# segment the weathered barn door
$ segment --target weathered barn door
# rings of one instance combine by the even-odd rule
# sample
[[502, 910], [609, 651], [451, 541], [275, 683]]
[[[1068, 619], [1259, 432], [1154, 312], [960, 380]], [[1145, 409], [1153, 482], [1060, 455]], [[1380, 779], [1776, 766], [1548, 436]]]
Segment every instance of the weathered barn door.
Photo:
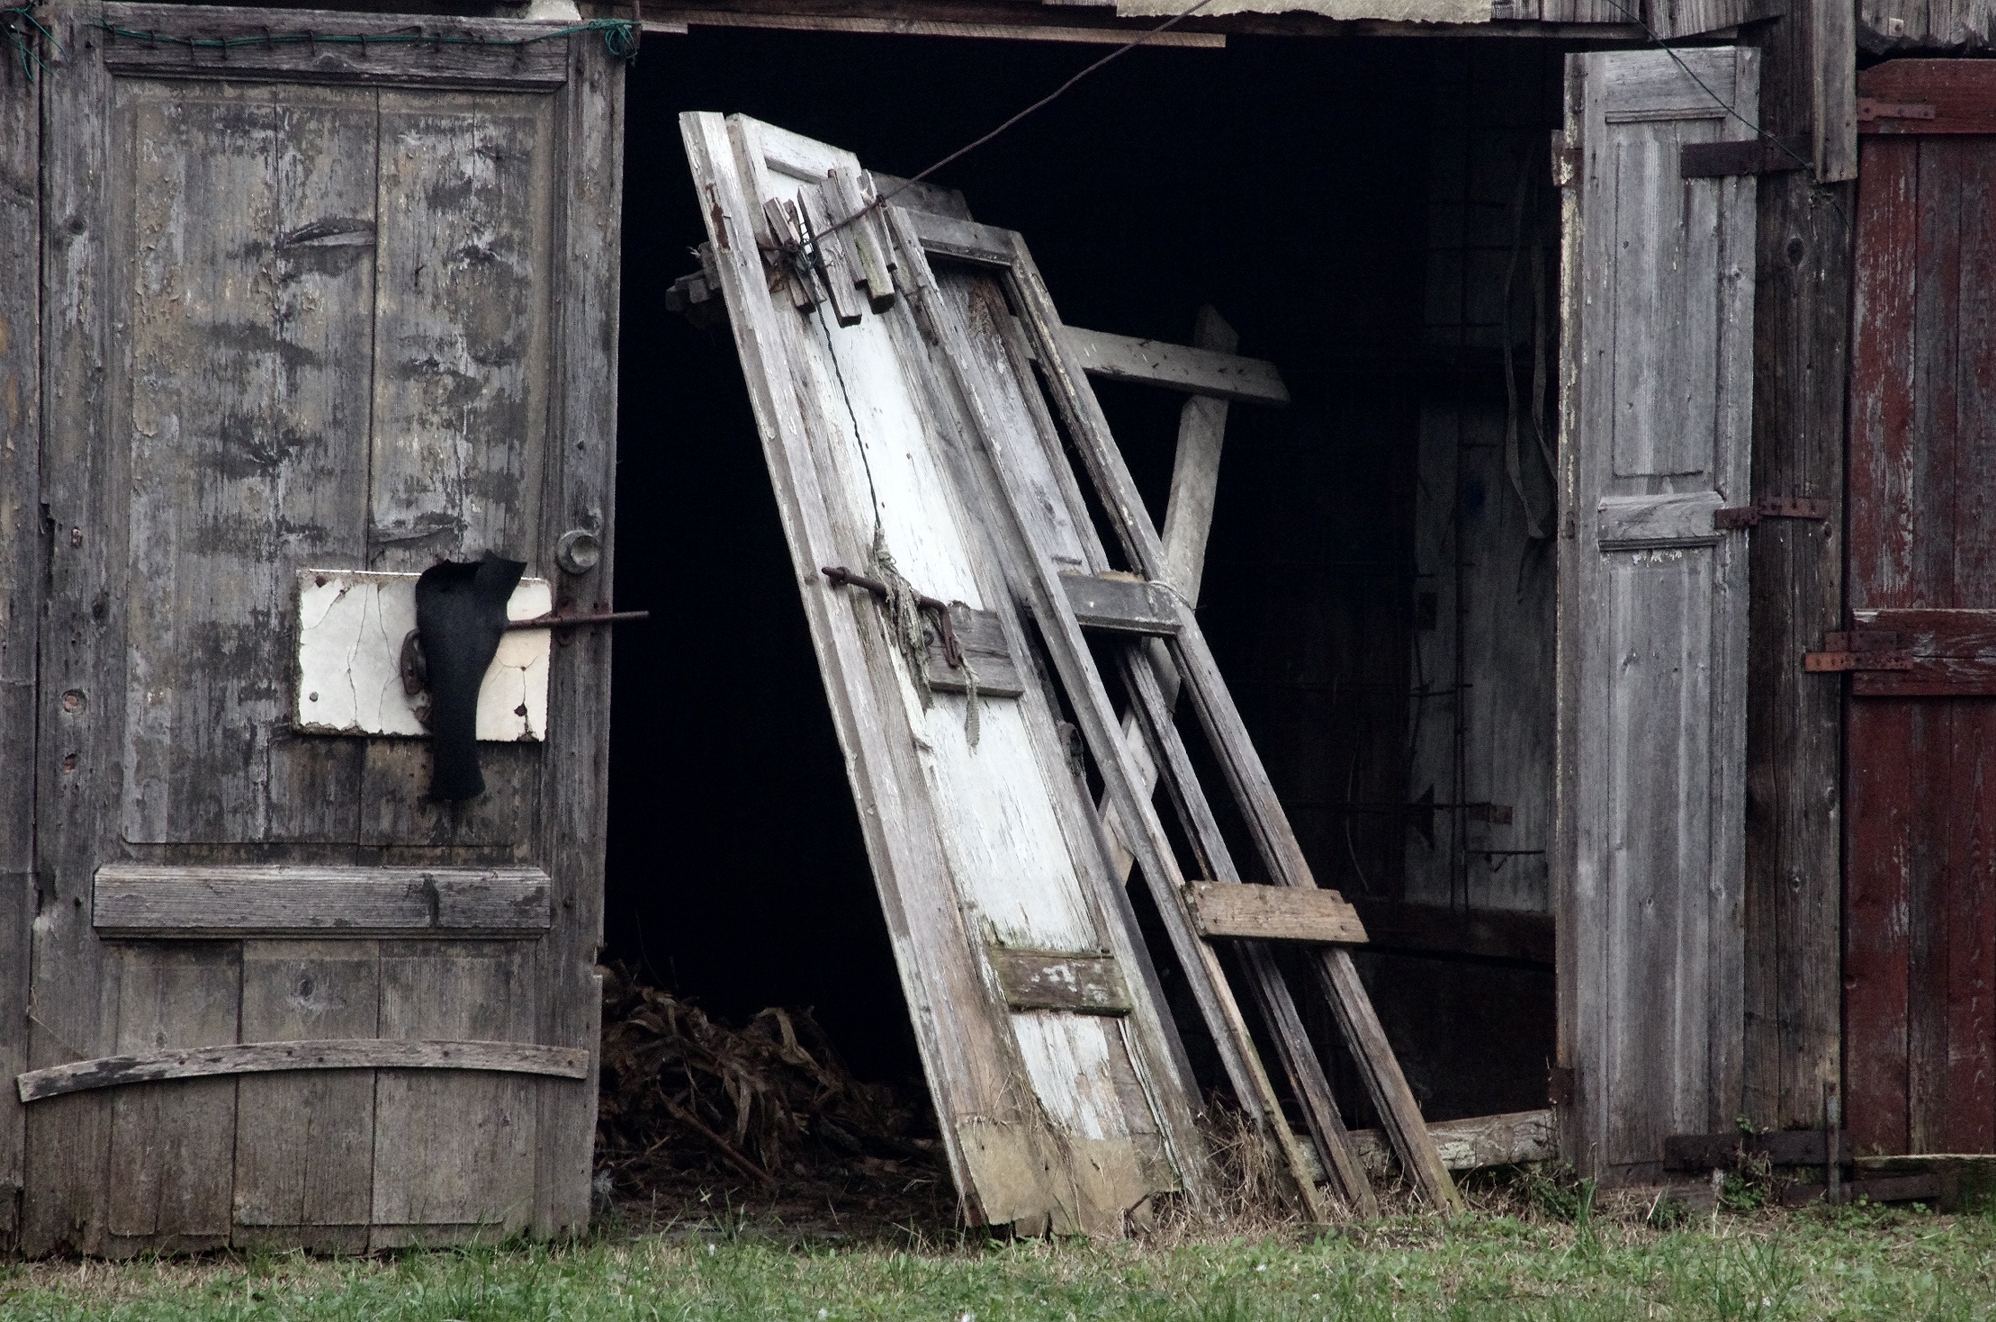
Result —
[[1744, 651], [1747, 612], [1745, 532], [1722, 530], [1721, 508], [1747, 505], [1755, 217], [1753, 177], [1681, 178], [1683, 147], [1749, 136], [1758, 94], [1754, 51], [1720, 48], [1569, 56], [1565, 151], [1564, 334], [1559, 652], [1558, 902], [1560, 1063], [1575, 1072], [1561, 1143], [1576, 1162], [1618, 1179], [1661, 1162], [1664, 1135], [1728, 1128], [1738, 1110], [1743, 1013]]
[[[1052, 691], [969, 466], [973, 442], [929, 371], [925, 333], [905, 297], [922, 255], [894, 242], [874, 211], [833, 249], [836, 266], [818, 275], [785, 264], [784, 245], [801, 232], [828, 231], [874, 194], [854, 155], [741, 116], [687, 113], [681, 125], [803, 599], [952, 1169], [972, 1220], [1043, 1231], [1121, 1234], [1126, 1213], [1157, 1192], [1205, 1190], [1205, 1154], [1190, 1107], [1197, 1094], [1163, 1007]], [[977, 695], [934, 646], [925, 665], [871, 593], [826, 573], [840, 567], [883, 579], [898, 571], [920, 594], [947, 603], [971, 662]], [[1079, 517], [1049, 480], [1049, 519]]]
[[1860, 77], [1874, 116], [1861, 125], [1849, 479], [1848, 595], [1854, 629], [1810, 665], [1850, 667], [1846, 720], [1845, 1063], [1848, 1127], [1856, 1153], [1996, 1152], [1996, 468], [1996, 69], [1979, 62], [1908, 61], [1881, 64]]
[[[24, 1246], [118, 1252], [254, 1243], [358, 1248], [585, 1225], [592, 1137], [609, 652], [604, 630], [575, 632], [554, 643], [544, 740], [482, 744], [486, 794], [461, 806], [428, 801], [429, 746], [422, 739], [305, 734], [316, 693], [297, 683], [302, 607], [322, 571], [409, 571], [490, 551], [526, 562], [563, 603], [608, 597], [608, 554], [555, 556], [570, 529], [609, 546], [622, 68], [599, 29], [288, 10], [72, 5], [54, 11], [62, 52], [43, 82], [46, 613], [40, 639], [37, 840]], [[379, 630], [352, 645], [369, 659], [401, 642]]]

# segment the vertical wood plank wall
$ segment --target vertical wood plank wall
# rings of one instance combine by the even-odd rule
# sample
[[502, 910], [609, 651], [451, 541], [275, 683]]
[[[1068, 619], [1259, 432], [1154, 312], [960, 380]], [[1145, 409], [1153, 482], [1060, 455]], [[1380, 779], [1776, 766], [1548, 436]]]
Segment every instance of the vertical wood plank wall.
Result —
[[[27, 1068], [28, 947], [34, 895], [32, 822], [35, 777], [31, 764], [36, 717], [35, 632], [38, 624], [43, 536], [36, 494], [39, 486], [39, 89], [13, 57], [0, 62], [0, 764], [7, 769], [0, 777], [0, 1082]], [[0, 1087], [0, 1253], [15, 1243], [24, 1171], [24, 1109], [12, 1087]]]
[[[1745, 1113], [1759, 1126], [1778, 1129], [1821, 1124], [1824, 1084], [1837, 1080], [1840, 1054], [1841, 685], [1835, 676], [1804, 674], [1799, 658], [1840, 625], [1843, 589], [1843, 455], [1851, 261], [1851, 188], [1818, 186], [1804, 170], [1759, 177], [1752, 492], [1829, 499], [1833, 511], [1828, 522], [1768, 520], [1751, 534], [1748, 686], [1745, 1042], [1743, 1060]], [[1798, 5], [1762, 31], [1761, 124], [1777, 135], [1803, 131], [1812, 115], [1814, 5]]]

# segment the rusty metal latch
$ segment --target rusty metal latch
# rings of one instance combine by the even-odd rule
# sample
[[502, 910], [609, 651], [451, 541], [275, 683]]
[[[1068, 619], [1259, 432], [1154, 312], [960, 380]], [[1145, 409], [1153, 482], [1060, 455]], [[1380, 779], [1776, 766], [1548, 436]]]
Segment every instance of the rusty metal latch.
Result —
[[1834, 673], [1854, 671], [1912, 671], [1915, 667], [1914, 658], [1901, 648], [1902, 639], [1898, 633], [1874, 630], [1859, 630], [1846, 632], [1829, 632], [1824, 635], [1824, 650], [1804, 653], [1804, 670], [1811, 673]]
[[[553, 630], [647, 620], [649, 611], [604, 611], [585, 613], [556, 611], [535, 617], [507, 621], [504, 631], [543, 629]], [[424, 692], [428, 685], [428, 668], [418, 631], [411, 629], [404, 638], [399, 655], [398, 667], [405, 694], [412, 698]], [[428, 728], [427, 709], [417, 708], [418, 721]]]
[[1937, 107], [1931, 103], [1911, 102], [1896, 102], [1867, 97], [1859, 97], [1856, 102], [1855, 119], [1860, 122], [1872, 122], [1880, 120], [1933, 120], [1937, 118]]
[[1774, 518], [1823, 521], [1830, 517], [1830, 502], [1826, 499], [1786, 496], [1763, 496], [1750, 505], [1717, 509], [1714, 513], [1714, 525], [1717, 530], [1724, 531], [1756, 528], [1763, 519]]
[[[916, 605], [929, 612], [935, 620], [945, 660], [950, 669], [962, 669], [962, 651], [956, 634], [950, 605], [936, 598], [917, 593], [913, 595]], [[890, 597], [890, 590], [885, 583], [858, 574], [843, 566], [820, 568], [833, 587], [851, 586], [863, 589], [882, 601]]]

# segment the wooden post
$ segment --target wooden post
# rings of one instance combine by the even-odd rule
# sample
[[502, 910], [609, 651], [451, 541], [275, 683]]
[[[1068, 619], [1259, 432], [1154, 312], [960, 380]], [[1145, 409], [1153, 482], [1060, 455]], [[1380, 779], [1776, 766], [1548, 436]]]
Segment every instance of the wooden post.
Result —
[[[1761, 175], [1758, 195], [1752, 493], [1827, 498], [1832, 512], [1828, 521], [1768, 520], [1751, 534], [1748, 690], [1744, 1112], [1759, 1126], [1776, 1130], [1818, 1123], [1825, 1084], [1840, 1081], [1841, 682], [1838, 676], [1803, 673], [1799, 658], [1842, 624], [1845, 406], [1852, 277], [1853, 186], [1819, 184], [1804, 170]], [[1798, 5], [1762, 32], [1761, 125], [1775, 135], [1805, 131], [1816, 112], [1826, 48], [1841, 21], [1847, 39], [1851, 16], [1817, 26], [1830, 5]], [[1854, 79], [1854, 52], [1845, 51], [1840, 66]]]
[[0, 763], [14, 770], [0, 781], [0, 1083], [0, 1162], [0, 1254], [17, 1247], [19, 1198], [24, 1176], [25, 1114], [10, 1080], [27, 1068], [27, 1013], [30, 925], [34, 910], [33, 810], [36, 689], [34, 634], [39, 620], [44, 536], [39, 509], [39, 108], [38, 83], [29, 79], [17, 59], [7, 58], [0, 70]]

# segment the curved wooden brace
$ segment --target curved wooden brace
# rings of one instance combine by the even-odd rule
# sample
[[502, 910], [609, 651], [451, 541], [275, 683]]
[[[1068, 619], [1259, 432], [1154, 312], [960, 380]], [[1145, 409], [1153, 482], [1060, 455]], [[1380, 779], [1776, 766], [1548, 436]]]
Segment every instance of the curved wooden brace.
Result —
[[17, 1088], [24, 1103], [75, 1092], [137, 1083], [235, 1074], [327, 1069], [449, 1069], [533, 1074], [574, 1079], [587, 1078], [589, 1062], [588, 1050], [512, 1042], [369, 1039], [343, 1039], [232, 1044], [208, 1047], [167, 1049], [79, 1061], [17, 1075]]

